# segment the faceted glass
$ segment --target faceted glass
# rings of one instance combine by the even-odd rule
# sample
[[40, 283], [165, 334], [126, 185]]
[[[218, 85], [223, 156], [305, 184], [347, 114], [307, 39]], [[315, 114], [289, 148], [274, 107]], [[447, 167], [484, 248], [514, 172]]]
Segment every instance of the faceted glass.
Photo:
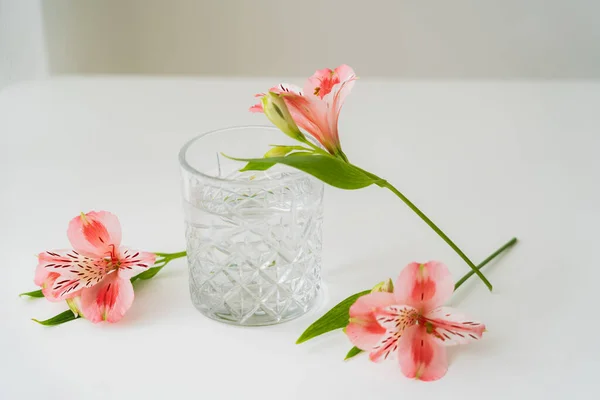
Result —
[[236, 157], [256, 158], [264, 154], [270, 144], [297, 144], [277, 129], [269, 127], [250, 126], [224, 129], [200, 135], [186, 144], [180, 152], [183, 181], [183, 200], [185, 216], [190, 291], [193, 305], [204, 314], [219, 321], [242, 325], [268, 325], [293, 319], [307, 312], [314, 303], [320, 287], [323, 204], [323, 184], [309, 175], [285, 166], [277, 165], [266, 171], [239, 171], [245, 164], [225, 158], [221, 153]]

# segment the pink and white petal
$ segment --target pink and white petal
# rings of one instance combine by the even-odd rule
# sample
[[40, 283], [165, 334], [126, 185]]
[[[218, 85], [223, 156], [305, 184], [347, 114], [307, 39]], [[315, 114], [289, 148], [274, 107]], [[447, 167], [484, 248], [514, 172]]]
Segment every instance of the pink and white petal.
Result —
[[104, 211], [97, 212], [93, 211], [73, 218], [70, 222], [67, 233], [69, 239], [74, 249], [81, 253], [89, 256], [102, 257], [110, 256], [119, 246], [121, 241], [121, 227], [118, 219], [114, 214]]
[[69, 254], [76, 257], [75, 253], [70, 253], [73, 251], [71, 250], [60, 249], [62, 250], [55, 250], [44, 252], [38, 254], [38, 263], [35, 274], [34, 282], [37, 286], [41, 286], [50, 272], [52, 272], [53, 267], [63, 268], [65, 264], [67, 269], [76, 258], [66, 255]]
[[394, 297], [392, 293], [379, 292], [375, 292], [359, 297], [351, 307], [349, 311], [350, 317], [350, 322], [346, 328], [345, 331], [351, 342], [357, 347], [368, 352], [380, 341], [381, 337], [386, 331], [377, 321], [373, 312], [381, 307], [385, 307], [394, 302]]
[[383, 359], [387, 359], [390, 354], [394, 355], [398, 347], [398, 341], [401, 337], [406, 329], [416, 324], [418, 315], [415, 309], [409, 306], [393, 305], [375, 311], [375, 317], [380, 326], [386, 329], [384, 336], [382, 335], [380, 341], [374, 345], [370, 354], [370, 360], [377, 362]]
[[329, 110], [329, 117], [333, 125], [333, 122], [337, 128], [340, 113], [346, 98], [350, 93], [355, 83], [355, 79], [353, 79], [348, 81], [342, 82], [336, 92], [333, 98], [332, 105]]
[[349, 95], [354, 85], [354, 79], [342, 82], [334, 88], [331, 104], [327, 110], [327, 118], [329, 126], [330, 137], [332, 142], [337, 144], [337, 147], [339, 147], [338, 125], [340, 113], [346, 97]]
[[454, 290], [454, 284], [449, 270], [444, 264], [435, 261], [431, 261], [424, 264], [414, 262], [406, 266], [401, 272], [396, 282], [394, 294], [398, 303], [402, 304], [406, 304], [416, 308], [422, 313], [429, 311], [442, 305], [450, 298]]
[[130, 278], [134, 275], [154, 265], [156, 258], [156, 254], [150, 252], [146, 252], [130, 249], [126, 247], [121, 247], [119, 250], [120, 254], [119, 259], [120, 262], [119, 273], [122, 278]]
[[[284, 100], [293, 119], [299, 127], [312, 136], [328, 150], [332, 149], [329, 130], [328, 111], [327, 103], [318, 97], [313, 95], [307, 96], [305, 92], [299, 87], [291, 84], [283, 83], [273, 87], [268, 91], [281, 95]], [[256, 112], [262, 112], [262, 106], [256, 105], [249, 110]]]
[[99, 284], [81, 291], [81, 304], [80, 308], [85, 318], [94, 323], [105, 321], [113, 323], [119, 321], [131, 306], [134, 299], [134, 292], [133, 287], [129, 279], [120, 277], [118, 273], [111, 273], [104, 278]]
[[314, 137], [321, 143], [325, 145], [324, 141], [328, 135], [329, 125], [327, 119], [327, 104], [318, 97], [314, 96], [307, 96], [300, 87], [287, 83], [283, 83], [270, 89], [270, 92], [281, 94], [294, 120], [299, 127]]
[[50, 271], [49, 271], [42, 266], [39, 262], [36, 268], [34, 279], [34, 284], [41, 287], [47, 278], [50, 273]]
[[[102, 259], [95, 259], [84, 256], [73, 250], [55, 250], [38, 254], [39, 263], [37, 268], [35, 281], [39, 286], [46, 285], [46, 291], [45, 296], [50, 299], [57, 301], [71, 297], [83, 288], [92, 286], [99, 282], [103, 278], [106, 273], [106, 262]], [[52, 281], [52, 285], [48, 286], [47, 276], [52, 273], [56, 274], [59, 276]]]
[[50, 289], [56, 280], [61, 276], [57, 273], [53, 272], [48, 272], [44, 277], [42, 282], [38, 285], [41, 287], [42, 293], [47, 300], [54, 302], [62, 301], [64, 299], [59, 299], [55, 297]]
[[392, 293], [382, 292], [373, 292], [360, 297], [354, 303], [349, 310], [349, 314], [351, 318], [360, 316], [371, 315], [378, 309], [387, 307], [391, 305], [395, 304], [395, 298]]
[[[357, 78], [355, 74], [353, 69], [347, 65], [343, 64], [336, 68], [335, 71], [339, 78], [339, 84], [333, 89], [336, 93], [333, 100], [333, 105], [332, 109], [334, 110], [336, 115], [338, 115], [344, 103], [346, 98], [350, 93], [352, 89]], [[336, 119], [337, 122], [337, 116]]]
[[264, 111], [262, 103], [259, 103], [254, 105], [249, 108], [249, 111], [255, 113], [264, 113]]
[[398, 348], [399, 340], [403, 334], [403, 330], [386, 330], [384, 334], [380, 336], [380, 340], [373, 346], [369, 355], [370, 360], [374, 362], [379, 362], [386, 359], [391, 355], [394, 356]]
[[353, 345], [365, 351], [371, 351], [375, 345], [376, 345], [380, 342], [382, 335], [386, 333], [386, 329], [380, 326], [372, 314], [363, 317], [351, 318], [349, 323], [345, 329], [345, 332]]
[[375, 316], [378, 323], [387, 330], [403, 330], [406, 328], [415, 324], [418, 318], [418, 313], [416, 309], [412, 307], [403, 305], [392, 305], [376, 310], [375, 312]]
[[61, 275], [55, 279], [51, 287], [48, 288], [48, 295], [45, 297], [51, 297], [57, 300], [67, 299], [72, 297], [83, 289], [92, 287], [102, 280], [104, 274], [97, 273], [92, 274], [86, 271], [84, 276], [78, 276], [75, 274]]
[[466, 316], [456, 309], [449, 307], [439, 307], [429, 312], [424, 316], [426, 321], [431, 324], [432, 332], [438, 342], [446, 346], [461, 344], [466, 344], [481, 339], [485, 329], [485, 325]]
[[398, 349], [398, 354], [400, 366], [403, 373], [407, 377], [425, 381], [431, 381], [439, 379], [446, 374], [448, 366], [446, 349], [437, 342], [432, 335], [428, 334], [424, 325], [414, 325], [406, 330], [399, 340]]
[[321, 70], [317, 70], [312, 76], [308, 78], [303, 88], [306, 96], [309, 97], [317, 97], [322, 100], [324, 97], [330, 93], [334, 85], [339, 82], [339, 78], [335, 72], [328, 68], [326, 68]]
[[339, 78], [340, 82], [345, 82], [357, 79], [356, 75], [353, 69], [349, 66], [345, 64], [343, 64], [334, 69], [335, 72]]
[[56, 280], [60, 278], [59, 274], [54, 272], [50, 272], [45, 276], [44, 280], [41, 285], [40, 284], [42, 293], [47, 300], [54, 302], [59, 302], [64, 300], [68, 300], [75, 297], [79, 295], [81, 289], [73, 290], [63, 296], [57, 297], [57, 292], [53, 291], [52, 288]]
[[301, 95], [290, 93], [282, 95], [287, 107], [292, 117], [298, 126], [316, 139], [320, 143], [324, 144], [327, 136], [328, 125], [326, 115], [326, 110], [323, 103], [317, 100], [312, 101]]
[[299, 87], [295, 85], [286, 83], [282, 83], [278, 85], [273, 87], [269, 90], [269, 91], [273, 93], [280, 94], [294, 94], [299, 96], [303, 96], [302, 89]]

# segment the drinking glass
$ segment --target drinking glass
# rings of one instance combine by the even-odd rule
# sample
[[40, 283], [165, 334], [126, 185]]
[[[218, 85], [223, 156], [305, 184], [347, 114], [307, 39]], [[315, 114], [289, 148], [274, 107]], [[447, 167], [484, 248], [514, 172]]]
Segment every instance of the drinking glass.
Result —
[[321, 285], [321, 264], [323, 201], [324, 184], [311, 176], [286, 166], [277, 165], [265, 171], [240, 171], [244, 163], [226, 158], [224, 154], [235, 157], [258, 158], [273, 144], [297, 144], [276, 128], [259, 126], [245, 126], [218, 130], [199, 135], [184, 145], [179, 154], [181, 167], [189, 275], [189, 285], [192, 302], [197, 309], [208, 317], [224, 322], [241, 325], [266, 325], [288, 321], [305, 313], [314, 304]]

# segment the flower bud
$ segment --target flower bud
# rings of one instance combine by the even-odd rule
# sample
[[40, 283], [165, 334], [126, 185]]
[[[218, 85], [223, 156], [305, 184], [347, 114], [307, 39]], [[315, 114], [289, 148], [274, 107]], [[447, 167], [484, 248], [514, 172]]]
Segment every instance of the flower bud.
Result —
[[379, 283], [372, 288], [371, 293], [378, 292], [387, 292], [391, 293], [394, 291], [394, 287], [392, 279], [388, 279], [387, 281], [383, 281]]
[[81, 308], [81, 300], [80, 296], [76, 296], [76, 297], [68, 299], [66, 299], [66, 302], [69, 307], [76, 317], [77, 316], [84, 317], [80, 310]]
[[304, 136], [293, 119], [284, 101], [279, 94], [270, 92], [262, 97], [262, 101], [264, 113], [273, 124], [287, 135], [297, 140], [306, 141]]
[[286, 146], [276, 146], [278, 147], [274, 147], [271, 149], [266, 153], [265, 152], [264, 158], [279, 157], [283, 157], [287, 155], [291, 150]]

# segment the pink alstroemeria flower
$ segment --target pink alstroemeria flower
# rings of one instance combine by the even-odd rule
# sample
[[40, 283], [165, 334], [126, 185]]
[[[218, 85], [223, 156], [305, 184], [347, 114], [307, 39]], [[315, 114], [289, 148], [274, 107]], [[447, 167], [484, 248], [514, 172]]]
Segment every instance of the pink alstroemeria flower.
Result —
[[[298, 126], [310, 134], [332, 154], [337, 155], [342, 154], [338, 131], [338, 120], [340, 112], [346, 97], [350, 92], [357, 78], [352, 68], [346, 65], [341, 65], [333, 70], [329, 69], [317, 70], [313, 76], [309, 78], [301, 90], [298, 86], [283, 83], [270, 89], [269, 91], [281, 95], [285, 102], [292, 117]], [[249, 109], [253, 112], [264, 112], [262, 104], [258, 103]], [[255, 95], [263, 98], [264, 93]]]
[[70, 221], [67, 234], [73, 249], [46, 251], [38, 255], [38, 264], [34, 281], [36, 285], [40, 286], [45, 297], [51, 301], [66, 300], [74, 311], [94, 323], [102, 321], [118, 322], [133, 303], [134, 293], [130, 279], [139, 268], [147, 268], [155, 262], [156, 254], [138, 251], [121, 246], [121, 226], [116, 216], [106, 211], [99, 211], [80, 215]]
[[432, 261], [424, 264], [412, 263], [406, 266], [400, 274], [394, 287], [394, 293], [376, 292], [360, 297], [350, 308], [350, 322], [346, 329], [346, 333], [355, 346], [370, 353], [370, 359], [376, 362], [386, 358], [393, 352], [397, 353], [402, 371], [407, 377], [428, 381], [435, 380], [444, 376], [447, 370], [447, 362], [445, 346], [466, 343], [481, 338], [485, 329], [484, 325], [464, 316], [455, 309], [441, 306], [452, 296], [454, 284], [448, 269], [444, 264]]

